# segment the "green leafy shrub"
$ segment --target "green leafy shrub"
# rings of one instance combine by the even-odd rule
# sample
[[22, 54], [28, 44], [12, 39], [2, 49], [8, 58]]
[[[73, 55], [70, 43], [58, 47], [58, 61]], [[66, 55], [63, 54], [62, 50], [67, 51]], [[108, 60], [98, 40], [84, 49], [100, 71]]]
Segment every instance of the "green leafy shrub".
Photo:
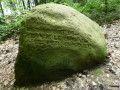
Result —
[[0, 17], [0, 41], [4, 39], [4, 38], [9, 32], [7, 28], [8, 28], [5, 17]]
[[24, 15], [30, 11], [28, 10], [27, 10], [23, 11], [23, 12], [19, 14], [15, 12], [16, 13], [14, 13], [9, 16], [1, 17], [0, 20], [0, 42], [4, 40], [8, 37], [14, 34], [14, 35], [19, 33], [20, 29], [20, 23]]
[[68, 0], [63, 3], [60, 4], [62, 4], [73, 7], [73, 8], [89, 17], [90, 18], [100, 24], [104, 24], [106, 22], [110, 22], [112, 21], [120, 18], [120, 1], [118, 0], [108, 0], [108, 13], [105, 13], [106, 7], [105, 9], [105, 4], [104, 0], [88, 0], [85, 2], [86, 1], [78, 3], [74, 3], [70, 2], [68, 4]]
[[10, 15], [10, 16], [7, 17], [8, 21], [9, 19], [8, 24], [10, 31], [13, 31], [15, 33], [19, 33], [20, 29], [20, 25], [21, 21], [25, 14], [29, 12], [29, 10], [24, 10], [26, 11], [21, 11], [20, 14], [15, 13]]

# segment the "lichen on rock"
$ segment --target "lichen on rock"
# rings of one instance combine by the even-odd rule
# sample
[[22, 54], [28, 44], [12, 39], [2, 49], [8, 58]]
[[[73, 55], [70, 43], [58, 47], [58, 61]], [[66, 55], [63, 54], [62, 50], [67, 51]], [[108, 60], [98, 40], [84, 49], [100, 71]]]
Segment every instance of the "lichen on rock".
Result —
[[31, 84], [40, 83], [62, 79], [76, 72], [78, 72], [85, 69], [88, 69], [99, 63], [103, 62], [106, 55], [106, 46], [105, 39], [98, 24], [91, 20], [87, 17], [79, 12], [70, 7], [58, 4], [44, 4], [36, 7], [32, 9], [30, 13], [24, 17], [24, 18], [21, 23], [21, 29], [19, 43], [19, 50], [17, 58], [15, 65], [15, 76], [16, 80], [15, 84], [18, 85], [26, 85]]

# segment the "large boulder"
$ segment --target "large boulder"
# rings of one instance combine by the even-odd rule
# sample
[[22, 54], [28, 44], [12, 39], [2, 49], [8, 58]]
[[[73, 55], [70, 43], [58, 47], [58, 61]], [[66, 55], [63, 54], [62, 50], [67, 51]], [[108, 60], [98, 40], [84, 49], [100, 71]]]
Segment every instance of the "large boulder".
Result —
[[24, 17], [24, 18], [21, 23], [21, 29], [19, 43], [19, 50], [17, 58], [15, 65], [15, 76], [16, 80], [15, 84], [18, 85], [24, 85], [33, 84], [41, 82], [41, 83], [49, 81], [58, 80], [62, 79], [65, 77], [77, 72], [81, 71], [85, 69], [88, 69], [99, 63], [103, 62], [104, 59], [106, 55], [106, 46], [105, 39], [98, 24], [91, 20], [87, 17], [79, 12], [70, 7], [58, 4], [44, 4], [36, 7], [32, 9], [30, 13]]

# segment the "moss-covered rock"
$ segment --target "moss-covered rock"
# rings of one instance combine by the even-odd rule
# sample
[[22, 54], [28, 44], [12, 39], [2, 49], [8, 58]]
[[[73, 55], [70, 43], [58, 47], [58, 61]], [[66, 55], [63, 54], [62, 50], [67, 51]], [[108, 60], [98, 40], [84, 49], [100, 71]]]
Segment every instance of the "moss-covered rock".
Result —
[[19, 44], [19, 50], [17, 58], [15, 65], [15, 76], [16, 80], [15, 84], [18, 85], [25, 85], [39, 83], [56, 80], [62, 79], [67, 76], [72, 74], [72, 73], [86, 69], [88, 69], [99, 63], [101, 63], [104, 59], [106, 55], [106, 46], [105, 39], [98, 24], [91, 20], [89, 18], [70, 7], [58, 4], [44, 4], [36, 7], [32, 9], [30, 13], [24, 17], [24, 18], [21, 23], [21, 30]]

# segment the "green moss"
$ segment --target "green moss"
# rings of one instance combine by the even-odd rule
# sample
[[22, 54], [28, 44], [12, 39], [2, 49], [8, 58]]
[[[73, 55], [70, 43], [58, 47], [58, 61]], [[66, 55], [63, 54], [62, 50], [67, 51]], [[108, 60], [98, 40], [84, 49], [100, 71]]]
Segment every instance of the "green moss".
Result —
[[101, 72], [102, 68], [100, 67], [98, 67], [93, 71], [95, 76], [99, 75]]
[[99, 25], [94, 22], [82, 14], [73, 9], [69, 7], [57, 4], [45, 4], [36, 7], [24, 18], [21, 24], [21, 29], [19, 46], [19, 50], [17, 58], [15, 65], [15, 76], [16, 80], [15, 84], [18, 85], [25, 85], [48, 82], [52, 81], [61, 80], [73, 74], [73, 73], [81, 71], [85, 69], [88, 69], [99, 63], [103, 62], [106, 55], [106, 48], [105, 39], [100, 29]]

